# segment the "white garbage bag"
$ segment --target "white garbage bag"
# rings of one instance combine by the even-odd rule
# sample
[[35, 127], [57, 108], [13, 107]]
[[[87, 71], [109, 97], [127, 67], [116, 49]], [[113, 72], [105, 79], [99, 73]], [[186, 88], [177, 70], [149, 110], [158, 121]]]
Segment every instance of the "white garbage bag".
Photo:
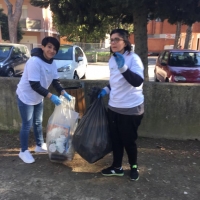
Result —
[[75, 152], [72, 143], [72, 138], [75, 130], [77, 126], [78, 122], [79, 113], [75, 112], [75, 97], [72, 97], [71, 101], [69, 101], [62, 96], [60, 96], [61, 101], [61, 105], [55, 107], [54, 111], [50, 117], [48, 121], [46, 138], [47, 148], [50, 160], [53, 162], [63, 162], [67, 160], [72, 160]]

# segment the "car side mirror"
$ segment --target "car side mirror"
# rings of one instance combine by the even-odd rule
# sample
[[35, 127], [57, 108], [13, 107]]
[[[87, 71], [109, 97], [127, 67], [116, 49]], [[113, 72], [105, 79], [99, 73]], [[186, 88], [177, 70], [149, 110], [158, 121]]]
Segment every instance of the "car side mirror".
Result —
[[83, 57], [78, 57], [78, 62], [83, 61]]

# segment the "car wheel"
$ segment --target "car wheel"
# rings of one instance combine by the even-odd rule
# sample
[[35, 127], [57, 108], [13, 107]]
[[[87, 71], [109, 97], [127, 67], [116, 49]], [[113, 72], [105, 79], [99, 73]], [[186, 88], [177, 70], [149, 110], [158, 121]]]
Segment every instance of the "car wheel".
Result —
[[81, 79], [85, 79], [86, 77], [85, 73]]
[[157, 78], [155, 72], [154, 75], [154, 82], [160, 82]]
[[73, 79], [78, 80], [79, 80], [79, 77], [75, 71], [74, 74]]
[[[81, 79], [86, 79], [86, 70], [84, 75], [83, 75]], [[86, 68], [87, 70], [87, 66], [86, 64]]]
[[14, 71], [12, 69], [8, 69], [6, 73], [7, 76], [10, 77], [14, 77]]

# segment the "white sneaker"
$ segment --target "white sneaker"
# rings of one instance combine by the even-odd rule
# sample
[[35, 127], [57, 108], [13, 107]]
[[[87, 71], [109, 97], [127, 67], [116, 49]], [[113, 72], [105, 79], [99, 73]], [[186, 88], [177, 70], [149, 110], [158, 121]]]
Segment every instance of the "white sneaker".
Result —
[[46, 143], [43, 143], [41, 147], [40, 147], [36, 145], [35, 150], [36, 153], [47, 153], [47, 148]]
[[27, 150], [23, 152], [20, 151], [19, 155], [19, 159], [20, 157], [23, 161], [23, 162], [31, 164], [30, 163], [36, 162], [35, 161], [35, 160], [29, 151], [30, 150]]

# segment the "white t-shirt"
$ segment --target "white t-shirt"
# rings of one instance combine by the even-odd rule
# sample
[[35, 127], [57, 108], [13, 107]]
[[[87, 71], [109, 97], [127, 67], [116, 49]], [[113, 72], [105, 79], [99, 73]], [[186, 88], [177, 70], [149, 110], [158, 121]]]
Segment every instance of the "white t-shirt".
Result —
[[38, 104], [43, 101], [43, 96], [36, 92], [32, 89], [30, 84], [29, 81], [39, 81], [42, 87], [46, 89], [48, 89], [53, 80], [54, 79], [58, 79], [57, 68], [55, 63], [53, 60], [52, 64], [48, 64], [38, 57], [32, 56], [27, 62], [21, 79], [18, 85], [17, 84], [17, 88], [16, 92], [20, 100], [24, 103], [28, 105], [34, 105]]
[[[110, 75], [110, 81], [109, 79], [111, 89], [109, 99], [109, 105], [116, 108], [132, 108], [142, 104], [144, 102], [143, 87], [142, 89], [143, 85], [142, 83], [139, 87], [135, 87], [128, 83], [127, 81], [121, 73], [114, 58], [114, 56], [112, 56], [109, 61]], [[143, 73], [144, 67], [140, 58], [137, 54], [136, 54], [132, 52], [131, 51], [129, 55], [127, 51], [123, 55], [123, 56], [125, 60], [125, 64], [124, 68], [128, 68], [133, 72], [139, 75], [143, 78], [144, 78], [144, 74]]]

